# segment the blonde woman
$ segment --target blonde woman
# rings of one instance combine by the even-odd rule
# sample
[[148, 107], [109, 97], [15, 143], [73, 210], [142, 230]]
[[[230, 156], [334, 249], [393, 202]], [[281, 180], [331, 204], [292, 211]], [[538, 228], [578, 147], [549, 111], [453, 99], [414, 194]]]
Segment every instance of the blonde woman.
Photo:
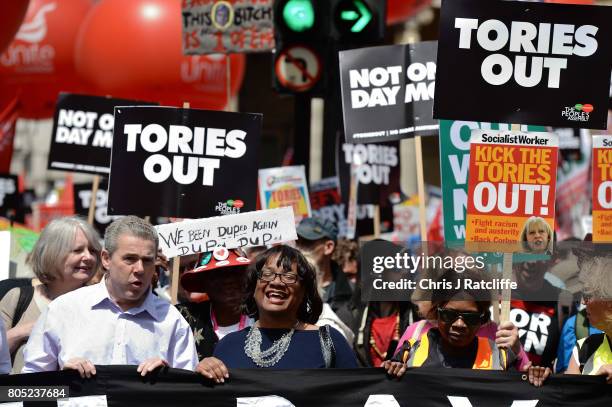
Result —
[[[23, 366], [23, 348], [29, 337], [35, 322], [50, 302], [61, 295], [86, 285], [93, 277], [100, 264], [101, 243], [98, 234], [84, 219], [76, 217], [65, 217], [52, 220], [43, 230], [27, 260], [40, 284], [34, 287], [24, 287], [11, 289], [0, 302], [0, 315], [7, 330], [7, 342], [13, 361], [13, 372], [18, 374]], [[20, 290], [31, 290], [27, 296]]]
[[527, 252], [538, 254], [552, 254], [553, 236], [553, 231], [549, 224], [541, 217], [532, 216], [526, 221], [520, 238], [523, 250]]

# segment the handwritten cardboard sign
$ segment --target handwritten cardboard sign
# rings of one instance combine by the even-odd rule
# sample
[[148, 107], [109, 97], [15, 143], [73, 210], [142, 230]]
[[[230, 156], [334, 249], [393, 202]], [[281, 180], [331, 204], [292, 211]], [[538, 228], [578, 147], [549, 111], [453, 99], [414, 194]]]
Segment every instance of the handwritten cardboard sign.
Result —
[[202, 219], [190, 220], [156, 226], [159, 237], [159, 245], [163, 252], [168, 258], [187, 255], [202, 252], [212, 251], [215, 247], [223, 246], [229, 249], [234, 248], [260, 246], [297, 240], [293, 211], [291, 207], [283, 207], [283, 208], [257, 211]]
[[185, 54], [191, 55], [217, 53], [225, 53], [264, 52], [271, 51], [274, 47], [273, 0], [182, 0], [183, 50]]

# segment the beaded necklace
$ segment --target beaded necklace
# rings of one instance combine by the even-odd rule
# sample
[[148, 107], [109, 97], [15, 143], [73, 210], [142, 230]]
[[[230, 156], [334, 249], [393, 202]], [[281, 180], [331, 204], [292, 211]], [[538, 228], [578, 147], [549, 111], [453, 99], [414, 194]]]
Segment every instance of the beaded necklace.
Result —
[[246, 337], [244, 350], [246, 354], [257, 366], [265, 368], [276, 365], [284, 355], [288, 349], [293, 335], [297, 326], [299, 326], [299, 321], [297, 321], [293, 328], [288, 332], [284, 334], [277, 340], [273, 341], [272, 345], [267, 350], [261, 351], [262, 337], [257, 323], [252, 326]]

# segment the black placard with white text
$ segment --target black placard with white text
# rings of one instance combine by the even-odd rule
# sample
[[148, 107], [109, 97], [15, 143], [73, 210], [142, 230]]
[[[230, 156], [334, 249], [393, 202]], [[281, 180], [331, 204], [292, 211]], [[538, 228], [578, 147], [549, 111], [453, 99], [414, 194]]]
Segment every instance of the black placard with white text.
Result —
[[96, 174], [106, 176], [110, 173], [110, 161], [113, 136], [114, 114], [113, 110], [115, 106], [138, 105], [152, 105], [153, 103], [122, 99], [65, 93], [61, 93], [57, 99], [51, 143], [47, 168], [53, 170], [61, 170], [80, 173]]
[[0, 173], [0, 216], [6, 217], [11, 210], [15, 211], [18, 209], [20, 201], [19, 200], [18, 181], [18, 177], [14, 175]]
[[200, 218], [245, 212], [255, 210], [257, 189], [257, 152], [261, 131], [262, 115], [257, 114], [160, 107], [116, 107], [113, 149], [112, 154], [108, 213], [112, 215], [123, 215], [127, 214], [169, 216], [189, 218]]
[[388, 196], [392, 193], [400, 191], [400, 165], [399, 142], [359, 144], [351, 144], [339, 142], [337, 150], [337, 172], [340, 182], [340, 189], [343, 202], [348, 202], [350, 179], [350, 167], [352, 163], [356, 163], [360, 166], [357, 170], [358, 185], [357, 190], [357, 204], [371, 204], [383, 206], [389, 206]]
[[[108, 182], [105, 180], [101, 180], [98, 187], [95, 202], [94, 221], [94, 225], [102, 237], [103, 236], [106, 228], [112, 221], [118, 218], [117, 216], [111, 216], [107, 214], [108, 196]], [[87, 218], [89, 214], [89, 209], [91, 204], [92, 190], [92, 183], [84, 183], [82, 184], [74, 184], [74, 202], [75, 214], [80, 215]]]
[[603, 6], [576, 5], [506, 1], [474, 0], [443, 0], [441, 10], [434, 109], [434, 118], [599, 129], [606, 129], [612, 53], [612, 8]]
[[436, 53], [437, 43], [433, 41], [413, 44], [372, 47], [343, 51], [339, 53], [342, 94], [344, 126], [347, 143], [387, 142], [422, 135], [438, 134], [438, 121], [433, 119], [432, 114], [436, 69]]

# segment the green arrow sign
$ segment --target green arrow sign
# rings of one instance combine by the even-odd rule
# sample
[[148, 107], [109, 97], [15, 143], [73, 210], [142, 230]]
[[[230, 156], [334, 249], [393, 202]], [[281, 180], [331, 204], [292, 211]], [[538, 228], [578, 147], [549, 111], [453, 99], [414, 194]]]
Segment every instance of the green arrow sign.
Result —
[[356, 21], [351, 28], [351, 32], [358, 33], [362, 31], [369, 23], [372, 19], [372, 14], [365, 4], [360, 0], [354, 0], [353, 3], [357, 10], [358, 11], [351, 10], [347, 10], [341, 11], [340, 16], [342, 20], [349, 21]]

